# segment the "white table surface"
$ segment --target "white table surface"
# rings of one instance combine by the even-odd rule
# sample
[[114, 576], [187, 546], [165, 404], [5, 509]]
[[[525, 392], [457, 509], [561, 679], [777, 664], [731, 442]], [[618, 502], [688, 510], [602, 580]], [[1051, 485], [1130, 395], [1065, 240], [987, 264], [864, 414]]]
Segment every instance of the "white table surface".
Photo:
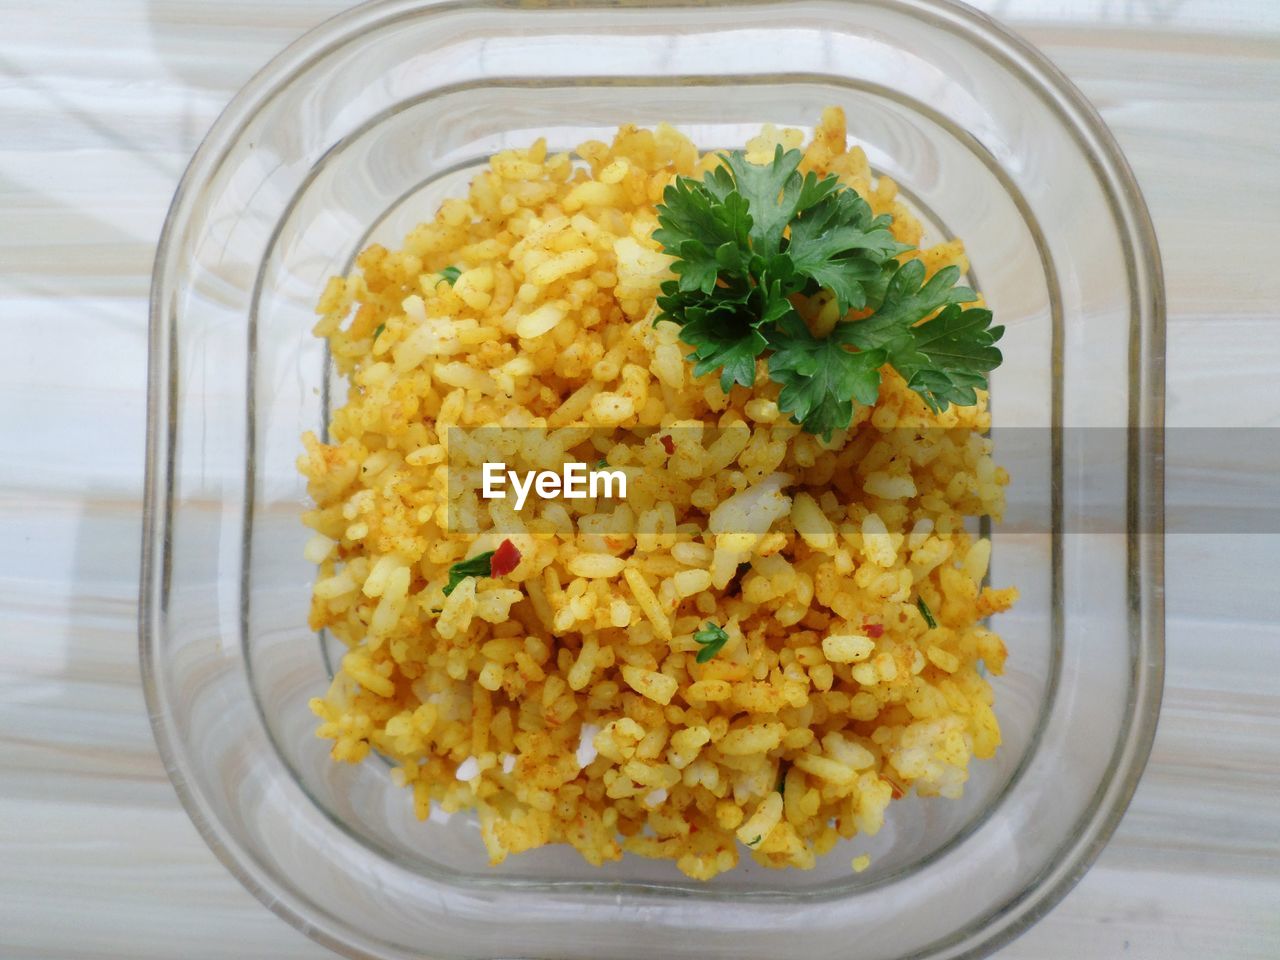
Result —
[[[154, 748], [139, 681], [135, 624], [145, 416], [146, 300], [153, 249], [172, 190], [198, 140], [234, 91], [281, 47], [343, 5], [340, 1], [0, 0], [0, 306], [6, 374], [0, 382], [0, 959], [319, 958], [332, 956], [261, 906], [214, 860], [181, 809]], [[1148, 199], [1163, 249], [1169, 291], [1168, 424], [1280, 427], [1280, 180], [1280, 3], [1267, 0], [992, 0], [982, 5], [1036, 41], [1096, 103], [1128, 154]], [[1280, 536], [1171, 536], [1168, 545], [1167, 689], [1159, 732], [1145, 778], [1116, 836], [1078, 888], [998, 958], [1193, 960], [1280, 958]]]

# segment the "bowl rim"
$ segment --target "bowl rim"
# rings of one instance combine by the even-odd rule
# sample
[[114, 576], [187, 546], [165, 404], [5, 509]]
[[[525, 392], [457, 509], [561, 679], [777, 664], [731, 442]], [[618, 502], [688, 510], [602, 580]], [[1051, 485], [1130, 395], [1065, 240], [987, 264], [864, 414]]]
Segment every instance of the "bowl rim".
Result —
[[[1163, 452], [1165, 329], [1165, 290], [1157, 238], [1140, 187], [1115, 138], [1084, 94], [1038, 49], [998, 21], [958, 0], [827, 0], [850, 7], [875, 7], [903, 12], [964, 37], [1019, 78], [1047, 106], [1090, 159], [1121, 232], [1136, 242], [1123, 244], [1131, 291], [1129, 342], [1129, 423], [1144, 429], [1129, 430], [1128, 473], [1136, 495], [1126, 546], [1130, 576], [1129, 636], [1138, 661], [1123, 739], [1100, 790], [1080, 820], [1088, 826], [1074, 841], [1063, 846], [1045, 871], [1058, 874], [1049, 884], [1031, 884], [989, 914], [955, 931], [953, 939], [933, 942], [912, 956], [934, 956], [938, 950], [955, 959], [984, 957], [1017, 937], [1058, 904], [1090, 868], [1125, 814], [1150, 756], [1162, 700], [1164, 671]], [[249, 120], [279, 88], [357, 34], [410, 15], [466, 9], [510, 10], [530, 8], [524, 0], [368, 0], [326, 19], [297, 38], [261, 67], [229, 101], [198, 145], [176, 188], [157, 243], [149, 299], [147, 426], [139, 606], [139, 661], [150, 722], [160, 756], [182, 805], [207, 845], [235, 878], [276, 915], [329, 949], [356, 960], [380, 960], [377, 955], [311, 920], [291, 892], [272, 887], [264, 871], [228, 835], [183, 771], [183, 758], [158, 688], [155, 654], [171, 562], [176, 420], [171, 414], [176, 393], [173, 332], [165, 320], [165, 281], [173, 267], [173, 239], [188, 222], [199, 188], [222, 160]], [[659, 7], [681, 9], [776, 6], [777, 0], [539, 0], [539, 8], [617, 10]]]

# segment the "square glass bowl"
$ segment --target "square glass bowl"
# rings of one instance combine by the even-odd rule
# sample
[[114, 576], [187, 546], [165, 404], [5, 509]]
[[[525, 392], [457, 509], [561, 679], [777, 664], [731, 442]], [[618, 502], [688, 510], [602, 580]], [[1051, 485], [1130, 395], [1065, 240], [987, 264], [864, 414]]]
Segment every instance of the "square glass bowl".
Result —
[[[314, 938], [352, 957], [436, 958], [935, 958], [985, 955], [1045, 912], [1085, 870], [1121, 817], [1150, 750], [1162, 684], [1161, 436], [1164, 317], [1158, 255], [1144, 203], [1114, 142], [1084, 98], [1039, 54], [981, 14], [948, 0], [818, 0], [732, 4], [394, 2], [363, 5], [326, 23], [284, 51], [233, 100], [197, 152], [176, 194], [160, 244], [152, 292], [147, 512], [142, 583], [141, 662], [157, 740], [180, 797], [213, 850], [264, 903]], [[318, 293], [371, 240], [394, 245], [499, 150], [546, 137], [553, 151], [609, 136], [618, 123], [674, 122], [706, 150], [740, 145], [765, 122], [805, 127], [836, 103], [877, 171], [896, 180], [937, 239], [964, 237], [976, 284], [1007, 328], [992, 389], [997, 460], [1005, 437], [1033, 437], [1040, 453], [1014, 465], [1010, 500], [1022, 504], [1018, 524], [993, 530], [992, 581], [1018, 585], [1022, 601], [996, 623], [1010, 650], [1008, 672], [993, 682], [1005, 741], [995, 760], [975, 763], [962, 801], [908, 799], [892, 804], [882, 833], [843, 845], [809, 873], [744, 866], [705, 885], [686, 880], [668, 863], [630, 858], [597, 870], [566, 849], [546, 848], [489, 868], [472, 817], [414, 821], [409, 797], [375, 758], [357, 767], [331, 764], [306, 703], [328, 685], [330, 652], [305, 626], [313, 568], [303, 560], [305, 488], [294, 467], [303, 430], [323, 430], [335, 388], [323, 344], [310, 335]], [[1098, 483], [1093, 445], [1063, 442], [1072, 427], [1118, 435], [1108, 483]], [[1099, 504], [1120, 522], [1100, 528], [1087, 522]], [[853, 875], [849, 857], [867, 851], [874, 864]]]

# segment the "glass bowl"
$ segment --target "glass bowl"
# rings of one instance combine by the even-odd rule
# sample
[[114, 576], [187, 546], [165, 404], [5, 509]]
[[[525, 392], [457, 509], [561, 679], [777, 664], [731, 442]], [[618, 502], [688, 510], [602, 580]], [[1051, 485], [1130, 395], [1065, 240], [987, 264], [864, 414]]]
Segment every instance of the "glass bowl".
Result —
[[[183, 804], [216, 854], [265, 904], [317, 940], [354, 958], [534, 957], [935, 958], [983, 955], [1010, 939], [1061, 898], [1101, 849], [1125, 809], [1149, 753], [1162, 685], [1161, 422], [1163, 402], [1163, 293], [1155, 241], [1139, 191], [1111, 136], [1074, 86], [1027, 44], [968, 7], [943, 0], [811, 0], [734, 4], [393, 2], [362, 5], [320, 26], [280, 54], [233, 100], [196, 153], [174, 199], [159, 246], [151, 299], [149, 445], [141, 627], [143, 677], [158, 744]], [[470, 817], [414, 821], [409, 796], [376, 760], [354, 767], [330, 763], [306, 702], [328, 684], [330, 650], [305, 627], [313, 568], [302, 558], [304, 487], [293, 466], [304, 429], [322, 430], [333, 390], [324, 345], [310, 335], [313, 305], [328, 275], [347, 272], [355, 253], [372, 240], [396, 243], [496, 151], [545, 136], [553, 150], [604, 137], [620, 122], [673, 121], [706, 150], [740, 144], [764, 122], [804, 127], [838, 103], [878, 172], [894, 177], [935, 238], [963, 236], [976, 282], [1008, 330], [992, 387], [997, 459], [1012, 459], [1011, 523], [994, 529], [992, 580], [1019, 585], [1022, 601], [996, 623], [1010, 650], [1009, 670], [993, 684], [1005, 742], [995, 760], [975, 763], [962, 801], [907, 799], [892, 805], [882, 832], [838, 849], [809, 873], [743, 867], [704, 885], [686, 880], [668, 863], [630, 859], [596, 870], [565, 849], [542, 849], [490, 869]], [[850, 853], [871, 853], [872, 868], [852, 874]]]

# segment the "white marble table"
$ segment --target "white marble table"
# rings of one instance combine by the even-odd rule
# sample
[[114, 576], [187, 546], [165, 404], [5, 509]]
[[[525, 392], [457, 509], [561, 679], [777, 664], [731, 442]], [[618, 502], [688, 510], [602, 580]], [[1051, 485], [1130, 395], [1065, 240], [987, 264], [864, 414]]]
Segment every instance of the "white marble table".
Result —
[[[0, 3], [0, 321], [6, 345], [0, 392], [0, 959], [317, 958], [331, 956], [252, 899], [209, 853], [177, 802], [153, 746], [138, 677], [135, 624], [144, 431], [146, 298], [153, 247], [173, 188], [199, 138], [237, 87], [286, 42], [345, 4], [336, 1], [4, 0]], [[1266, 0], [991, 0], [983, 5], [1036, 40], [1094, 100], [1126, 150], [1149, 200], [1163, 249], [1169, 288], [1168, 418], [1170, 425], [1280, 426], [1280, 266], [1280, 3]], [[1280, 536], [1172, 536], [1168, 545], [1168, 674], [1164, 711], [1150, 766], [1119, 832], [1085, 879], [1046, 919], [998, 955], [1001, 960], [1123, 958], [1150, 960], [1280, 958]]]

